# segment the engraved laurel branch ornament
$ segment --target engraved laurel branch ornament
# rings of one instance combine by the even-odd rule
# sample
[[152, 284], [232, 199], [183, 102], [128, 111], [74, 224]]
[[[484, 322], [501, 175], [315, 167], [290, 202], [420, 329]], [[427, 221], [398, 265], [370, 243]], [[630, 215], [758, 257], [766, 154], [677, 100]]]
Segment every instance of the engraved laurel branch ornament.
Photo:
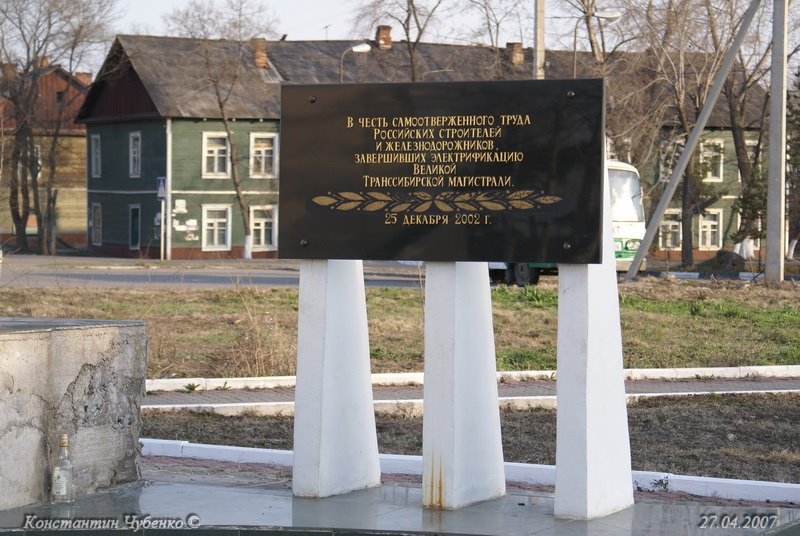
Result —
[[524, 210], [555, 204], [561, 201], [560, 197], [531, 190], [508, 191], [494, 190], [495, 191], [474, 192], [443, 191], [434, 194], [422, 191], [412, 192], [330, 192], [326, 195], [315, 196], [312, 200], [315, 204], [335, 210], [344, 211], [358, 210], [372, 212], [383, 210], [395, 213], [408, 212], [422, 213], [434, 208], [442, 212], [467, 211], [491, 211]]

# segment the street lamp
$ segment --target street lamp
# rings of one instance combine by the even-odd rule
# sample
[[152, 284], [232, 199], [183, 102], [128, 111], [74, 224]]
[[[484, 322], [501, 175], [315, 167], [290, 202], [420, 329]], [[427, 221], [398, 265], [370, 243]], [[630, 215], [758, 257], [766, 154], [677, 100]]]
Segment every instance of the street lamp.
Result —
[[611, 22], [615, 21], [622, 17], [622, 12], [618, 11], [598, 11], [590, 15], [588, 14], [578, 18], [575, 25], [573, 40], [573, 62], [572, 77], [577, 78], [577, 30], [581, 21], [590, 17], [593, 17]]
[[344, 71], [344, 59], [347, 53], [351, 52], [356, 53], [367, 53], [371, 50], [371, 46], [366, 42], [348, 48], [343, 51], [340, 57], [339, 73], [340, 83], [344, 82], [343, 81]]

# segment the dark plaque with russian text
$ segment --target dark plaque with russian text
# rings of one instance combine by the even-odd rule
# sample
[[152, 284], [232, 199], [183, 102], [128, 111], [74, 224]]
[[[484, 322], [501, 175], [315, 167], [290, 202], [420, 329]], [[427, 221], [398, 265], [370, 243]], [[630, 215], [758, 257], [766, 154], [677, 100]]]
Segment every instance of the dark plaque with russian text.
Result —
[[583, 79], [420, 84], [285, 85], [282, 90], [279, 220], [279, 250], [281, 258], [584, 263], [600, 263], [603, 173], [604, 91], [603, 81]]

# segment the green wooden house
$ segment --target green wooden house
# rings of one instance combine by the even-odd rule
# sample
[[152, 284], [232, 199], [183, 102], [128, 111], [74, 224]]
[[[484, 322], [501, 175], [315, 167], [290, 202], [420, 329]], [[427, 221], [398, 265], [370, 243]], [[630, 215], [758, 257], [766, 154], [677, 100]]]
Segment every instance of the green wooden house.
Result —
[[[745, 256], [746, 248], [751, 248], [749, 255], [757, 256], [761, 246], [761, 240], [756, 237], [748, 244], [738, 244], [732, 237], [740, 227], [741, 218], [735, 207], [742, 186], [733, 139], [729, 125], [724, 118], [719, 118], [712, 127], [706, 129], [701, 137], [700, 145], [695, 154], [696, 163], [700, 168], [702, 189], [716, 200], [694, 218], [692, 228], [695, 256], [697, 260], [706, 260], [716, 256], [721, 249], [733, 250]], [[682, 240], [681, 217], [681, 201], [676, 196], [666, 211], [660, 226], [657, 241], [655, 245], [658, 257], [665, 260], [680, 261]], [[654, 165], [655, 169], [649, 187], [652, 193], [650, 203], [654, 206], [671, 173], [676, 153], [682, 147], [672, 142], [666, 142]], [[753, 160], [758, 134], [757, 129], [751, 129], [746, 134], [748, 149]], [[765, 161], [764, 155], [759, 155], [761, 163]]]
[[[89, 250], [96, 254], [172, 258], [242, 257], [245, 231], [232, 177], [234, 161], [240, 181], [240, 193], [248, 212], [253, 258], [275, 255], [277, 230], [279, 85], [280, 76], [266, 59], [264, 40], [239, 42], [122, 35], [116, 39], [77, 117], [87, 128], [87, 191]], [[221, 115], [224, 109], [233, 136], [230, 143]], [[215, 87], [228, 96], [221, 108]]]
[[[173, 259], [243, 257], [245, 230], [232, 179], [233, 159], [240, 178], [244, 209], [248, 212], [253, 257], [276, 256], [279, 149], [280, 89], [281, 83], [403, 82], [412, 80], [449, 81], [531, 78], [521, 45], [515, 44], [504, 49], [423, 43], [418, 48], [417, 71], [412, 75], [406, 46], [392, 46], [390, 27], [380, 26], [368, 54], [351, 52], [356, 41], [213, 41], [185, 38], [121, 35], [116, 38], [77, 118], [87, 126], [87, 182], [89, 251], [98, 254]], [[230, 94], [224, 108], [233, 132], [233, 143], [228, 143], [214, 83]]]

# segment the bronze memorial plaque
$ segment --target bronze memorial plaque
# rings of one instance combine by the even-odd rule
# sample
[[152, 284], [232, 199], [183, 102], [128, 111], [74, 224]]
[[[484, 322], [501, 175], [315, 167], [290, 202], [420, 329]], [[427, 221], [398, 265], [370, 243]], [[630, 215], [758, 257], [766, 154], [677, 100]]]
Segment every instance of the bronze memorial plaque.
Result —
[[283, 86], [282, 93], [279, 217], [279, 253], [282, 258], [456, 261], [518, 261], [564, 263], [598, 263], [601, 256], [602, 183], [604, 128], [604, 88], [602, 80], [572, 80]]

